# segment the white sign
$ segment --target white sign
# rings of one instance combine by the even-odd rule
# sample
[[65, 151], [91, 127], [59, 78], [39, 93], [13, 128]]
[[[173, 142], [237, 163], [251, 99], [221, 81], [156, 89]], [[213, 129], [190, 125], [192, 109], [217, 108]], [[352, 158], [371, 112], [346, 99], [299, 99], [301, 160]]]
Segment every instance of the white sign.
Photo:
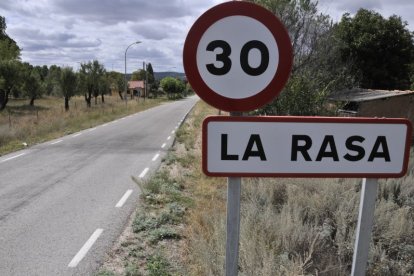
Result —
[[410, 121], [401, 119], [377, 119], [298, 117], [210, 117], [205, 120], [203, 128], [203, 170], [207, 175], [216, 176], [276, 176], [309, 177], [399, 177], [405, 174], [408, 162], [411, 128]]
[[198, 71], [208, 87], [217, 93], [225, 97], [233, 99], [240, 99], [253, 96], [267, 87], [274, 77], [277, 70], [279, 59], [279, 53], [277, 44], [271, 32], [260, 22], [250, 17], [244, 16], [232, 16], [221, 19], [210, 26], [203, 35], [197, 49], [197, 61]]
[[212, 8], [199, 17], [190, 29], [185, 42], [183, 52], [183, 63], [187, 78], [197, 94], [206, 102], [217, 108], [229, 111], [247, 111], [257, 109], [275, 98], [282, 90], [289, 76], [293, 60], [292, 47], [288, 32], [278, 18], [268, 10], [256, 4], [235, 1], [223, 3]]

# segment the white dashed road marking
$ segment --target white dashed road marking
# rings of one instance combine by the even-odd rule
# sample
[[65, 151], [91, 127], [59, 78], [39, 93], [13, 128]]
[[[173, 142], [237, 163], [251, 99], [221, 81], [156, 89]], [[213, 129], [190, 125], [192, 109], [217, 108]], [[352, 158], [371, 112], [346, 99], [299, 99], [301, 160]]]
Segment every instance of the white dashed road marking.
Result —
[[115, 207], [117, 208], [121, 208], [125, 203], [126, 201], [132, 193], [133, 191], [134, 190], [131, 189], [127, 190], [123, 196], [116, 205]]
[[104, 230], [99, 228], [95, 230], [95, 231], [83, 246], [79, 251], [74, 257], [68, 265], [68, 267], [72, 267], [72, 268], [76, 267], [79, 263], [86, 255], [90, 249], [102, 233], [103, 231]]

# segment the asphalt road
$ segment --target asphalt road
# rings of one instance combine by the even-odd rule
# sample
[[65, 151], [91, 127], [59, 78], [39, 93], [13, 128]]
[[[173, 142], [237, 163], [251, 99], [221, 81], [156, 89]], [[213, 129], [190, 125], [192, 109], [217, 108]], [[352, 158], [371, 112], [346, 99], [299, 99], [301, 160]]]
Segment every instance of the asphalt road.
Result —
[[0, 275], [92, 275], [99, 267], [107, 251], [122, 231], [139, 198], [139, 187], [131, 180], [131, 176], [146, 178], [157, 169], [163, 156], [174, 141], [174, 132], [198, 99], [196, 96], [181, 101], [165, 104], [101, 126], [83, 131], [4, 156], [0, 157]]

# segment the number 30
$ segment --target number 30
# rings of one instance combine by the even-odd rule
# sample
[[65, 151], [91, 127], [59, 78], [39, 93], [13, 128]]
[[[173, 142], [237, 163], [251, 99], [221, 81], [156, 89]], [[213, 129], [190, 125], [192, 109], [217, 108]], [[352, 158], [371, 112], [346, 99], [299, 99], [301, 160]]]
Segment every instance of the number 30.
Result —
[[[253, 40], [248, 42], [242, 47], [240, 55], [240, 63], [242, 68], [245, 73], [252, 76], [256, 76], [260, 75], [264, 73], [268, 67], [269, 63], [269, 51], [265, 44], [260, 41]], [[214, 40], [208, 44], [206, 50], [214, 52], [213, 51], [218, 48], [222, 48], [222, 53], [216, 55], [216, 61], [219, 61], [223, 63], [222, 67], [217, 67], [212, 63], [206, 65], [207, 69], [211, 74], [220, 76], [228, 73], [231, 69], [232, 64], [232, 60], [230, 59], [231, 49], [230, 45], [224, 40]], [[260, 51], [261, 57], [261, 64], [257, 67], [251, 67], [248, 61], [249, 52], [253, 49], [256, 49]]]

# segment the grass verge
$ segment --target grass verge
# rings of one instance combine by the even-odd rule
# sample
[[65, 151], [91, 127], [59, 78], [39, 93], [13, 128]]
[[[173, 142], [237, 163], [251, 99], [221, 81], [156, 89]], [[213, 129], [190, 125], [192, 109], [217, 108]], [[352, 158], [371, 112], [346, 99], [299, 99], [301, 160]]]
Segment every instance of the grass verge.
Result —
[[118, 96], [106, 96], [105, 103], [92, 104], [91, 108], [87, 108], [82, 97], [75, 97], [71, 99], [71, 106], [68, 112], [64, 111], [62, 99], [49, 97], [37, 100], [34, 107], [28, 106], [25, 101], [17, 100], [12, 100], [5, 110], [0, 113], [0, 156], [23, 148], [31, 145], [43, 142], [99, 125], [116, 119], [131, 114], [151, 108], [163, 102], [168, 101], [164, 98], [150, 99], [130, 100], [126, 103], [120, 100]]

